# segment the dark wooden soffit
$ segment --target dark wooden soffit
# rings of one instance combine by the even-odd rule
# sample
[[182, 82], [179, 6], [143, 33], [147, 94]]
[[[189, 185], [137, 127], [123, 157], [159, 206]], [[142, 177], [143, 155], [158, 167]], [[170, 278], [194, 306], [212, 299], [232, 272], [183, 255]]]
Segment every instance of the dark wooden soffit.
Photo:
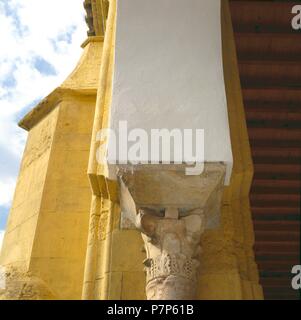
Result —
[[243, 95], [250, 141], [255, 173], [250, 197], [255, 231], [255, 252], [265, 299], [300, 299], [298, 292], [293, 290], [291, 286], [292, 275], [291, 270], [293, 265], [300, 264], [300, 217], [301, 129], [301, 30], [295, 32], [291, 25], [293, 5], [300, 4], [300, 1], [243, 1], [231, 0], [230, 5], [235, 36]]

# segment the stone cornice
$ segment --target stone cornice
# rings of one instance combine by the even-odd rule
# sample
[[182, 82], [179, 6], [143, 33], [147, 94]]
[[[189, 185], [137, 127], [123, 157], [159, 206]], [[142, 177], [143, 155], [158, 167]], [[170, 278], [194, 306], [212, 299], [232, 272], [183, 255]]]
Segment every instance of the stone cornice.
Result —
[[96, 96], [98, 84], [98, 73], [94, 70], [99, 70], [101, 61], [103, 41], [103, 37], [100, 36], [96, 37], [88, 37], [88, 38], [83, 45], [84, 50], [80, 60], [74, 70], [60, 86], [53, 91], [45, 98], [19, 122], [19, 126], [26, 130], [29, 130], [52, 111], [64, 99], [73, 96]]
[[97, 91], [92, 89], [84, 90], [77, 90], [59, 87], [56, 89], [46, 97], [33, 109], [18, 123], [19, 127], [20, 127], [28, 131], [32, 128], [53, 110], [58, 106], [60, 102], [62, 102], [64, 98], [72, 96], [80, 95], [80, 96], [84, 95], [89, 96], [90, 95], [96, 96]]
[[104, 40], [104, 36], [91, 36], [89, 37], [82, 43], [81, 48], [83, 48], [84, 49], [89, 43], [94, 42], [103, 42]]

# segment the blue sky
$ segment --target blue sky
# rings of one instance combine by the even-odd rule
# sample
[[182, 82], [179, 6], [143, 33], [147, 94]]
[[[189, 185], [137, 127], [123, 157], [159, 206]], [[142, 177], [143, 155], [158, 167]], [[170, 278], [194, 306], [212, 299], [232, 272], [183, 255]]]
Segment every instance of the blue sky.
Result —
[[17, 122], [44, 97], [47, 95], [65, 79], [75, 66], [78, 61], [82, 51], [80, 45], [86, 38], [86, 27], [84, 17], [83, 0], [0, 0], [0, 37], [1, 41], [0, 56], [0, 248], [15, 187], [20, 162], [26, 139], [26, 132], [17, 126]]

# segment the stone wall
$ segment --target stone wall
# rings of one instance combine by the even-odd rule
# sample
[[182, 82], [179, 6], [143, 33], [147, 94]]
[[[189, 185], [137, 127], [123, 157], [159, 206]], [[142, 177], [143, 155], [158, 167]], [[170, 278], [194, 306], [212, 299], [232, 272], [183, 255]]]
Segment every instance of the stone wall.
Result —
[[6, 232], [0, 262], [6, 269], [6, 290], [2, 291], [2, 298], [7, 299], [81, 299], [87, 241], [91, 194], [87, 171], [98, 80], [98, 73], [100, 66], [102, 47], [102, 38], [96, 37], [86, 41], [82, 57], [74, 71], [64, 83], [47, 97], [20, 122], [21, 126], [29, 131], [29, 134]]

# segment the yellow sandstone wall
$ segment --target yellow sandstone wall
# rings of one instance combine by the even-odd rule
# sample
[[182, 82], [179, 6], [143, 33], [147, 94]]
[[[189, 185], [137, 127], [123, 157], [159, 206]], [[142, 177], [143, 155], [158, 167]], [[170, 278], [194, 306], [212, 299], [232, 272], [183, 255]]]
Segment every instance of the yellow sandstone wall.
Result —
[[59, 111], [58, 120], [47, 172], [35, 235], [36, 240], [33, 245], [29, 267], [34, 274], [46, 282], [58, 298], [67, 299], [76, 299], [81, 297], [81, 284], [84, 271], [84, 264], [91, 193], [86, 173], [92, 122], [94, 113], [95, 97], [71, 97], [66, 99], [57, 106]]
[[32, 249], [43, 193], [44, 184], [46, 177], [53, 138], [57, 122], [58, 109], [52, 111], [49, 115], [33, 128], [29, 133], [25, 150], [21, 166], [13, 203], [10, 212], [4, 240], [1, 258], [1, 264], [6, 265], [13, 264], [17, 267], [28, 269], [31, 256]]
[[[249, 202], [249, 191], [253, 173], [253, 166], [251, 157], [239, 77], [235, 47], [230, 13], [227, 0], [222, 0], [222, 16], [224, 67], [234, 163], [233, 173], [230, 186], [225, 190], [222, 210], [221, 225], [218, 230], [204, 232], [202, 239], [202, 245], [203, 249], [198, 297], [205, 300], [218, 299], [240, 300], [245, 299], [263, 299], [262, 289], [258, 282], [258, 272], [253, 253], [254, 235]], [[145, 277], [142, 263], [145, 258], [141, 236], [139, 232], [134, 230], [121, 230], [119, 221], [120, 217], [120, 210], [116, 193], [117, 186], [106, 180], [106, 169], [96, 164], [94, 154], [96, 147], [92, 144], [89, 167], [89, 175], [93, 189], [94, 197], [92, 201], [86, 270], [83, 294], [83, 299], [145, 299]], [[101, 128], [107, 127], [110, 102], [112, 73], [114, 62], [114, 25], [115, 15], [109, 11], [109, 15], [104, 48], [103, 64], [107, 64], [101, 70], [94, 126], [94, 134]], [[115, 6], [115, 0], [110, 2]]]
[[[137, 230], [120, 230], [120, 211], [116, 187], [104, 179], [102, 169], [90, 162], [88, 171], [93, 194], [91, 203], [91, 192], [87, 174], [92, 128], [96, 134], [95, 124], [105, 127], [110, 103], [111, 79], [114, 62], [114, 14], [108, 20], [107, 33], [112, 33], [103, 49], [102, 36], [90, 37], [86, 43], [82, 58], [75, 70], [63, 84], [45, 99], [19, 124], [29, 131], [29, 135], [7, 228], [0, 263], [8, 267], [8, 287], [4, 293], [0, 291], [0, 299], [80, 299], [83, 286], [83, 298], [94, 299], [145, 299], [145, 277], [142, 263], [145, 257], [141, 235]], [[223, 1], [223, 38], [225, 75], [234, 163], [231, 185], [225, 192], [222, 211], [222, 224], [219, 230], [206, 232], [202, 239], [203, 253], [199, 291], [199, 299], [262, 299], [262, 292], [258, 282], [258, 271], [254, 260], [253, 247], [254, 237], [248, 195], [253, 172], [238, 74], [233, 35], [227, 1]], [[97, 91], [98, 91], [96, 117], [94, 113]]]
[[102, 37], [93, 37], [86, 43], [82, 58], [72, 74], [63, 84], [46, 98], [20, 122], [21, 126], [29, 131], [28, 139], [6, 232], [0, 261], [7, 269], [7, 289], [0, 294], [0, 299], [49, 299], [80, 299], [81, 295], [87, 239], [91, 194], [87, 171], [88, 161], [95, 106], [96, 94], [102, 50]]
[[95, 294], [94, 299], [109, 300], [146, 300], [145, 289], [145, 276], [142, 263], [145, 258], [145, 254], [143, 251], [143, 242], [140, 233], [135, 230], [120, 230], [120, 209], [117, 203], [109, 200], [101, 199], [101, 211], [99, 227], [99, 232], [97, 256], [97, 265], [95, 279]]

